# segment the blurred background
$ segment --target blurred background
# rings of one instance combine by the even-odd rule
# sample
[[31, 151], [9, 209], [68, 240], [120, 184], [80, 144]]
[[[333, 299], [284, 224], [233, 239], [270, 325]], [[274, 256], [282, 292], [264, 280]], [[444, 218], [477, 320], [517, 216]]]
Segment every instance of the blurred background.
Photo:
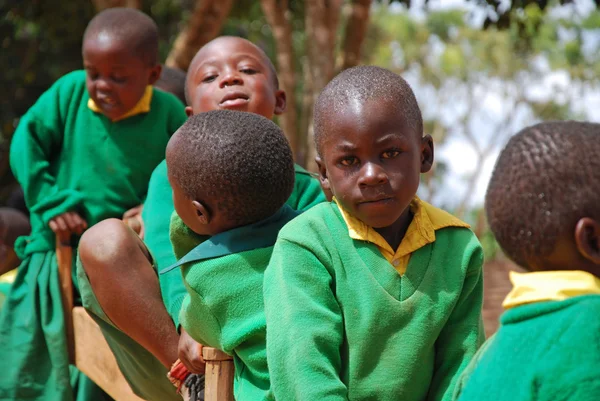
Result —
[[314, 171], [311, 119], [313, 101], [327, 82], [341, 70], [359, 64], [379, 65], [401, 74], [413, 87], [423, 112], [426, 133], [433, 135], [436, 148], [436, 162], [432, 172], [424, 175], [419, 195], [423, 198], [454, 213], [470, 223], [484, 245], [486, 253], [486, 315], [488, 332], [494, 331], [501, 301], [509, 287], [505, 271], [515, 268], [503, 258], [487, 228], [482, 208], [486, 185], [498, 153], [511, 135], [526, 126], [542, 120], [573, 119], [600, 121], [600, 0], [499, 0], [381, 0], [83, 0], [66, 2], [61, 0], [0, 0], [0, 128], [0, 206], [6, 205], [16, 186], [7, 162], [10, 140], [20, 117], [55, 80], [69, 71], [82, 68], [81, 43], [85, 27], [95, 13], [108, 7], [123, 6], [138, 8], [150, 15], [158, 24], [161, 36], [160, 56], [166, 65], [185, 71], [196, 51], [214, 37], [224, 34], [246, 37], [264, 49], [276, 64], [282, 88], [288, 93], [288, 109], [278, 122], [288, 136], [298, 163]]

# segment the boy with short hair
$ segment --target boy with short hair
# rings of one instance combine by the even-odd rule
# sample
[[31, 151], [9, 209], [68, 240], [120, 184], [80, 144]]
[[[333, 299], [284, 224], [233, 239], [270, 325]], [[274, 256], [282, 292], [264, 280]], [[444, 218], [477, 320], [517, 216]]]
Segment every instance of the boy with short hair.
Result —
[[461, 378], [455, 397], [462, 401], [487, 399], [496, 401], [531, 400], [592, 401], [600, 398], [600, 279], [600, 205], [598, 195], [600, 184], [600, 124], [566, 121], [542, 123], [526, 128], [511, 138], [497, 160], [487, 191], [485, 206], [490, 227], [505, 254], [530, 273], [511, 272], [510, 277], [514, 287], [502, 304], [507, 310], [500, 318], [501, 326], [482, 348]]
[[[258, 401], [267, 399], [269, 384], [265, 340], [266, 330], [262, 292], [263, 273], [268, 263], [279, 229], [298, 214], [285, 204], [291, 193], [294, 183], [293, 157], [286, 139], [277, 125], [265, 118], [252, 113], [229, 111], [215, 111], [192, 116], [173, 137], [167, 148], [167, 163], [176, 211], [171, 224], [171, 239], [179, 262], [170, 268], [181, 266], [188, 294], [185, 298], [180, 313], [180, 325], [199, 343], [220, 349], [233, 356], [236, 373], [234, 379], [234, 396], [237, 401]], [[190, 249], [190, 234], [198, 245]]]
[[[152, 174], [147, 197], [142, 214], [145, 224], [144, 243], [118, 220], [106, 220], [87, 231], [79, 248], [81, 261], [78, 271], [84, 306], [96, 317], [124, 375], [136, 393], [148, 400], [169, 400], [178, 398], [166, 375], [172, 364], [178, 359], [179, 329], [179, 312], [187, 290], [178, 269], [157, 276], [157, 272], [175, 263], [176, 259], [169, 238], [169, 225], [174, 206], [167, 176], [167, 166], [164, 160]], [[185, 109], [189, 116], [213, 110], [234, 110], [255, 113], [270, 119], [285, 110], [285, 94], [279, 87], [274, 67], [264, 52], [250, 41], [237, 37], [219, 37], [201, 48], [194, 58], [188, 70], [186, 89], [189, 106]], [[318, 181], [299, 166], [295, 166], [295, 188], [286, 203], [294, 210], [305, 210], [325, 199]], [[183, 358], [194, 373], [201, 373], [204, 366], [191, 366], [195, 361]], [[198, 349], [194, 345], [190, 344], [190, 350]], [[134, 311], [144, 310], [143, 315]]]
[[484, 336], [481, 317], [482, 295], [482, 249], [474, 234], [457, 218], [416, 198], [420, 174], [429, 171], [433, 161], [433, 144], [430, 135], [424, 135], [421, 114], [412, 90], [402, 78], [387, 70], [376, 67], [355, 67], [341, 73], [329, 83], [319, 96], [315, 106], [315, 139], [322, 187], [332, 191], [334, 202], [321, 204], [304, 213], [281, 230], [265, 275], [264, 292], [267, 323], [267, 352], [272, 392], [276, 400], [447, 400], [451, 396], [456, 378], [475, 353]]
[[84, 34], [82, 52], [85, 71], [71, 72], [56, 82], [21, 119], [12, 141], [10, 162], [15, 176], [23, 188], [27, 205], [31, 213], [31, 236], [18, 238], [15, 248], [23, 261], [11, 290], [2, 309], [0, 320], [0, 359], [5, 367], [0, 380], [0, 399], [67, 400], [74, 396], [69, 382], [69, 367], [55, 251], [55, 236], [73, 237], [75, 247], [79, 235], [88, 227], [103, 219], [122, 216], [125, 211], [143, 202], [150, 174], [163, 157], [169, 138], [185, 119], [180, 103], [173, 95], [153, 90], [151, 86], [161, 74], [158, 59], [158, 32], [155, 22], [138, 10], [117, 8], [101, 12], [90, 22]]

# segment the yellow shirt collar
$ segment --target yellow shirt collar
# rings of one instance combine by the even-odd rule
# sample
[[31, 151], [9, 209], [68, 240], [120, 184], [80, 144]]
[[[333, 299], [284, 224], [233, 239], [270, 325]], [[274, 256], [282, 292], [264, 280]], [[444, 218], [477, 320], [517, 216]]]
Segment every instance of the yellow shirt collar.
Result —
[[[136, 115], [149, 112], [153, 93], [153, 87], [148, 84], [142, 97], [134, 107], [129, 111], [123, 115], [112, 121], [112, 122], [116, 122]], [[97, 113], [101, 113], [101, 109], [95, 103], [92, 98], [90, 98], [87, 105], [89, 109]]]
[[507, 309], [521, 305], [530, 303], [548, 301], [560, 301], [576, 296], [594, 294], [600, 294], [600, 279], [587, 272], [581, 271], [545, 271], [541, 272], [522, 273], [510, 272], [510, 279], [514, 287], [503, 302], [503, 307]]
[[414, 216], [397, 250], [394, 251], [385, 239], [374, 229], [350, 214], [342, 208], [335, 198], [333, 199], [338, 205], [343, 218], [348, 227], [349, 236], [354, 239], [371, 242], [376, 245], [382, 254], [394, 267], [400, 274], [404, 274], [408, 265], [409, 259], [411, 254], [422, 247], [435, 241], [435, 231], [443, 228], [452, 226], [457, 227], [471, 227], [467, 224], [450, 214], [427, 203], [415, 197], [410, 206]]

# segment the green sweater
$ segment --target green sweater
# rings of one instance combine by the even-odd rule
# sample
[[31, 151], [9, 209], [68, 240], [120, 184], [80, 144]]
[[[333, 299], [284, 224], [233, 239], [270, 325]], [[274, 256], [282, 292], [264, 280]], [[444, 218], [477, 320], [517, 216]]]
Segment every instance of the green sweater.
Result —
[[401, 277], [374, 244], [350, 239], [346, 225], [335, 203], [324, 203], [304, 213], [281, 230], [265, 275], [264, 291], [267, 326], [267, 351], [272, 390], [276, 400], [312, 401], [355, 400], [446, 400], [450, 398], [457, 377], [475, 353], [484, 338], [481, 316], [482, 298], [482, 249], [474, 234], [469, 229], [452, 227], [437, 230], [435, 242], [421, 248], [412, 254], [405, 274]]
[[237, 401], [259, 401], [267, 398], [269, 383], [265, 342], [266, 330], [262, 291], [263, 273], [269, 261], [278, 231], [298, 214], [286, 204], [278, 213], [263, 221], [224, 232], [209, 238], [196, 235], [186, 227], [175, 213], [171, 225], [171, 238], [176, 256], [181, 260], [171, 268], [181, 265], [185, 284], [188, 294], [184, 299], [180, 314], [180, 323], [190, 336], [201, 344], [220, 349], [233, 356], [235, 369], [234, 384], [234, 394]]
[[500, 317], [501, 326], [495, 335], [489, 339], [461, 378], [454, 398], [463, 401], [475, 400], [514, 401], [596, 401], [600, 399], [600, 295], [584, 295], [561, 301], [542, 302], [523, 305], [508, 310]]
[[[169, 238], [169, 222], [174, 209], [171, 193], [171, 189], [167, 176], [167, 169], [166, 162], [162, 161], [152, 174], [149, 185], [148, 194], [142, 214], [145, 226], [145, 237], [144, 241], [152, 253], [157, 270], [160, 271], [173, 264], [176, 260]], [[302, 168], [296, 164], [295, 169], [295, 183], [293, 192], [286, 203], [294, 210], [304, 211], [321, 202], [326, 201], [318, 181]], [[179, 327], [179, 313], [183, 299], [187, 293], [179, 271], [176, 269], [164, 274], [160, 274], [159, 279], [164, 304], [175, 325]]]
[[87, 222], [89, 226], [109, 217], [121, 217], [126, 210], [142, 203], [145, 197], [151, 173], [164, 157], [165, 149], [170, 137], [186, 119], [182, 105], [175, 96], [154, 89], [149, 113], [140, 114], [114, 123], [102, 114], [94, 112], [88, 108], [89, 95], [85, 86], [86, 72], [76, 71], [64, 76], [45, 92], [20, 121], [12, 141], [10, 156], [11, 167], [24, 192], [26, 202], [31, 214], [31, 236], [15, 246], [21, 250], [21, 257], [32, 252], [52, 250], [55, 246], [54, 235], [48, 226], [49, 220], [67, 211], [77, 211]]

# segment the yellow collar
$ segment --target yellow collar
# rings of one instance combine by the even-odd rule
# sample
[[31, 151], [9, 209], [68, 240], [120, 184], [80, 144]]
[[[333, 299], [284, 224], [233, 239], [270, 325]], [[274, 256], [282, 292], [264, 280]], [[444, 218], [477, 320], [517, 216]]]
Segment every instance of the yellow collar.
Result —
[[404, 274], [411, 254], [422, 247], [435, 241], [435, 231], [447, 227], [471, 227], [452, 215], [425, 202], [415, 197], [410, 207], [413, 214], [413, 218], [397, 250], [394, 251], [385, 239], [374, 229], [350, 214], [342, 208], [335, 198], [343, 218], [348, 227], [349, 236], [354, 239], [371, 242], [376, 245], [382, 254], [396, 269], [400, 274]]
[[[129, 111], [123, 115], [112, 121], [112, 122], [116, 122], [136, 115], [149, 112], [153, 93], [153, 87], [150, 85], [148, 85], [145, 90], [144, 94], [135, 106]], [[88, 108], [97, 113], [101, 113], [101, 109], [95, 103], [91, 97], [88, 101]]]
[[530, 303], [548, 301], [560, 301], [576, 296], [592, 294], [600, 294], [600, 279], [589, 273], [582, 271], [545, 271], [541, 272], [522, 273], [510, 272], [510, 279], [514, 287], [503, 302], [503, 307], [507, 309]]

